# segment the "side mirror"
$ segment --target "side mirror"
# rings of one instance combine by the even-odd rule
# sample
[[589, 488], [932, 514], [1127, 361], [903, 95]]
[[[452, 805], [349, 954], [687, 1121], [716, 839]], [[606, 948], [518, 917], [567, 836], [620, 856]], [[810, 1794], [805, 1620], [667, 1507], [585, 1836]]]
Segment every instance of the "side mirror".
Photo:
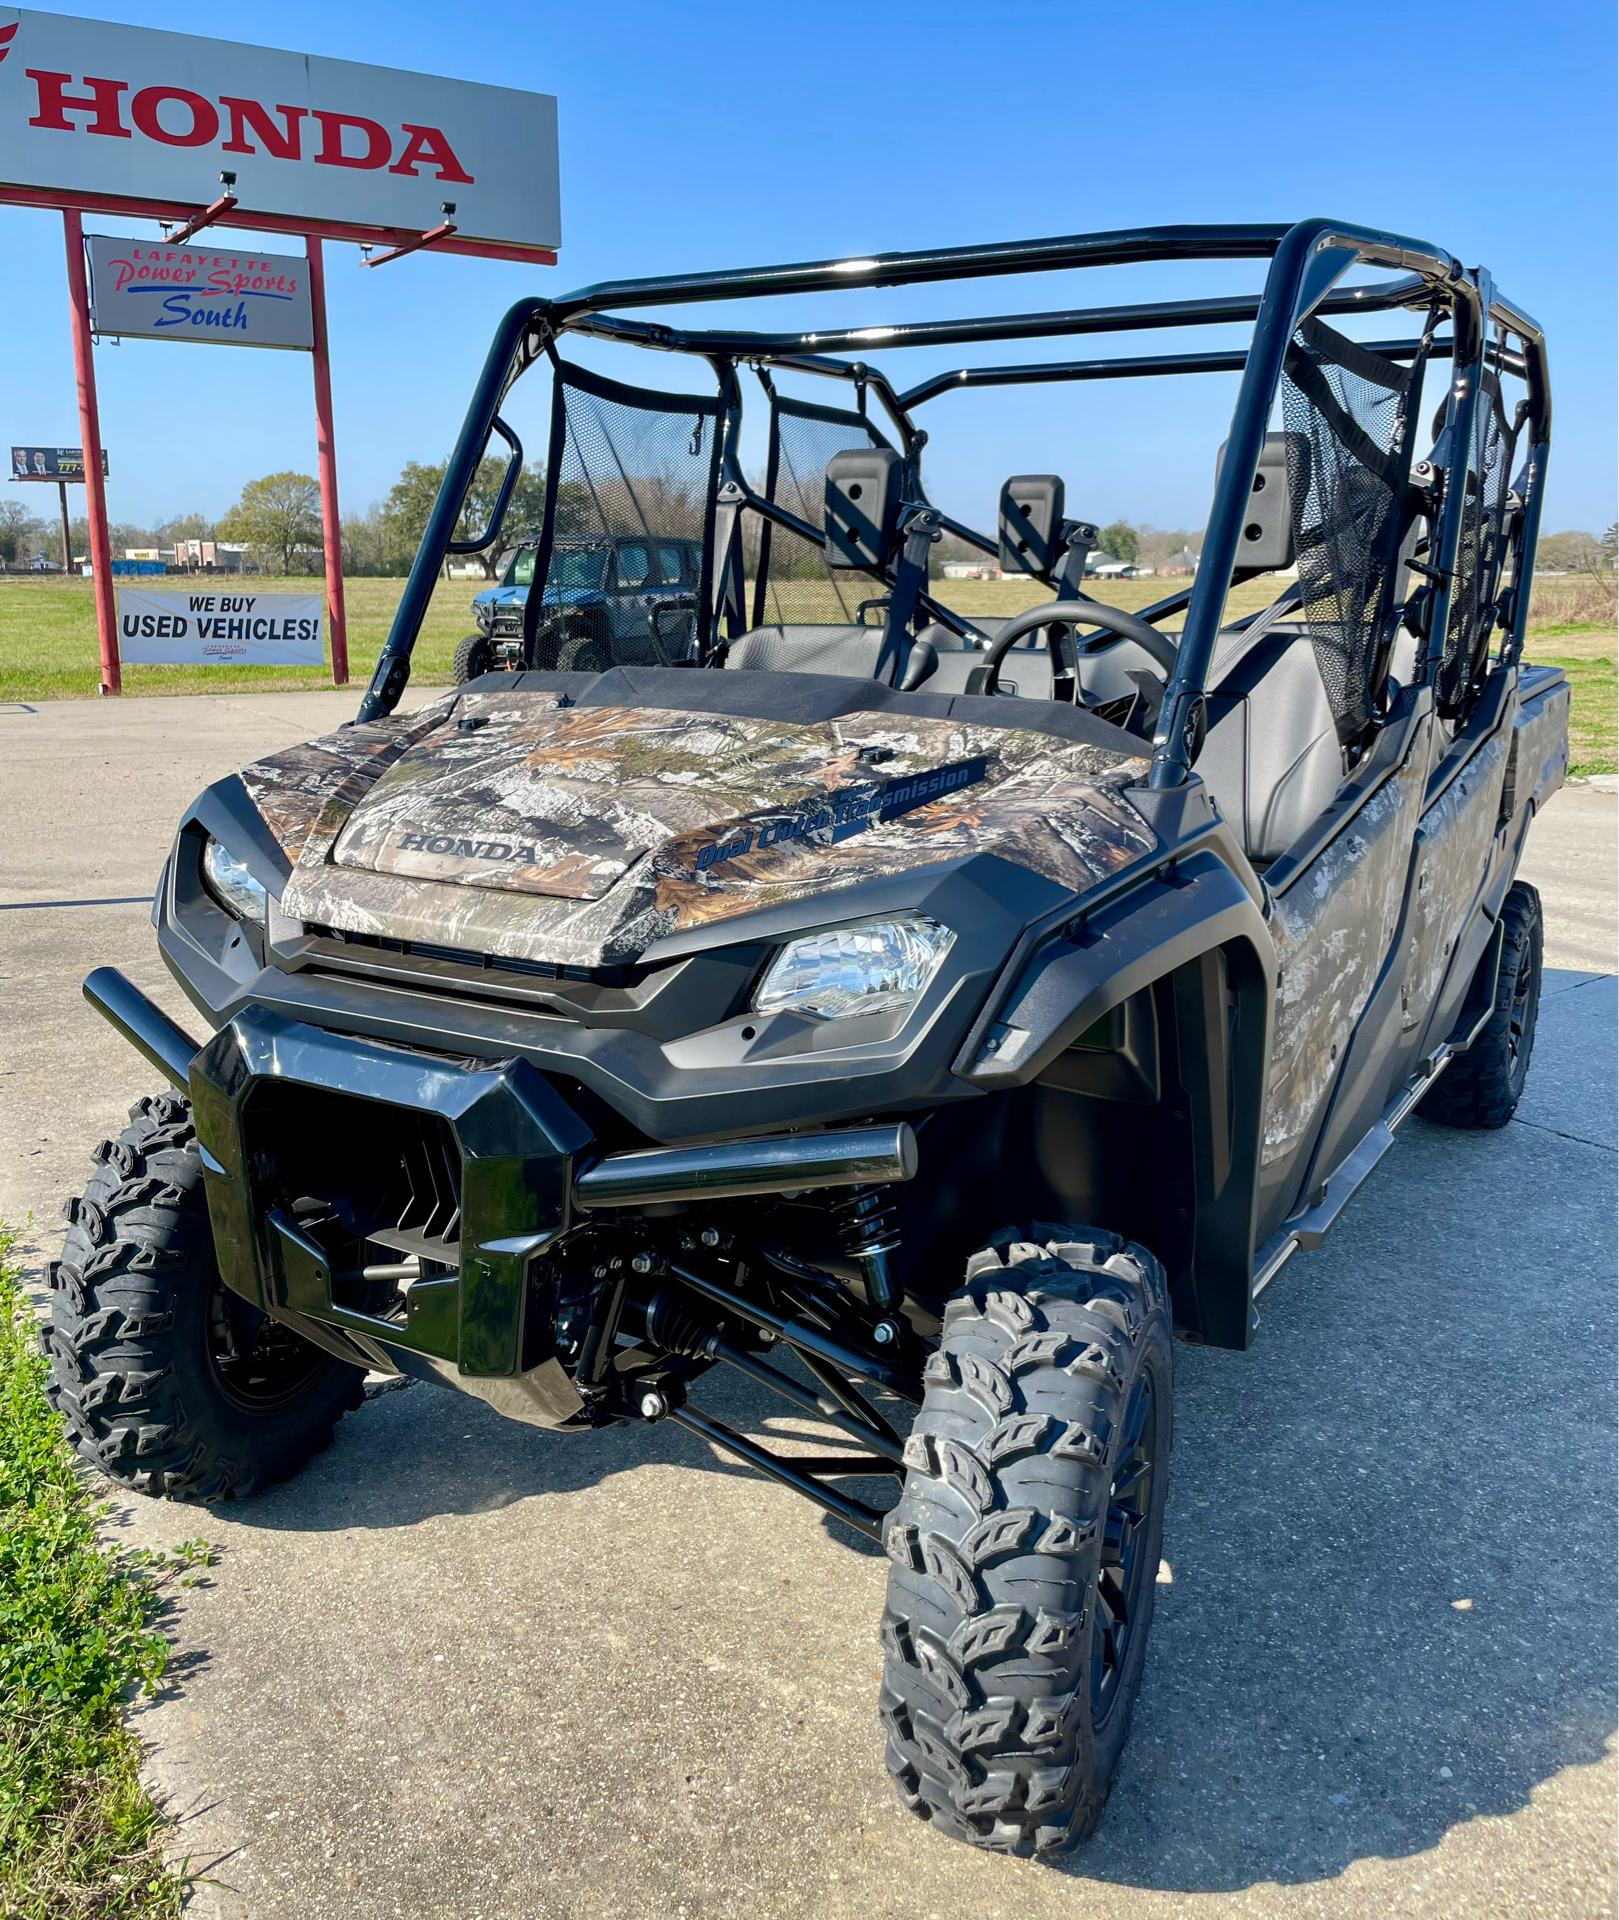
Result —
[[834, 456], [826, 468], [824, 505], [825, 559], [830, 567], [883, 571], [893, 560], [905, 465], [901, 455], [890, 447], [846, 450]]
[[[1235, 562], [1236, 567], [1263, 571], [1284, 570], [1295, 565], [1295, 515], [1289, 480], [1289, 448], [1292, 444], [1296, 481], [1301, 497], [1308, 495], [1310, 470], [1310, 441], [1300, 432], [1267, 434], [1254, 477]], [[1223, 442], [1217, 453], [1216, 480], [1217, 488], [1227, 446]]]
[[1048, 578], [1063, 559], [1066, 549], [1062, 535], [1065, 491], [1063, 479], [1055, 475], [1033, 475], [1008, 478], [1001, 491], [998, 516], [999, 560], [1002, 571]]

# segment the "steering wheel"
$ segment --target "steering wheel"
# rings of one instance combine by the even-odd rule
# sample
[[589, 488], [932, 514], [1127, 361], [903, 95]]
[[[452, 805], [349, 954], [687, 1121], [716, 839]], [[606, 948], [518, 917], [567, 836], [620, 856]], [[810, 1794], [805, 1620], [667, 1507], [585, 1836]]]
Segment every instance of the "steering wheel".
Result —
[[[973, 669], [966, 688], [969, 693], [996, 694], [1000, 667], [1012, 645], [1027, 633], [1055, 624], [1095, 626], [1136, 642], [1171, 676], [1177, 663], [1177, 642], [1135, 614], [1088, 599], [1050, 603], [1025, 610], [1008, 621], [994, 640], [983, 664]], [[1062, 666], [1053, 640], [1052, 647], [1054, 671]]]

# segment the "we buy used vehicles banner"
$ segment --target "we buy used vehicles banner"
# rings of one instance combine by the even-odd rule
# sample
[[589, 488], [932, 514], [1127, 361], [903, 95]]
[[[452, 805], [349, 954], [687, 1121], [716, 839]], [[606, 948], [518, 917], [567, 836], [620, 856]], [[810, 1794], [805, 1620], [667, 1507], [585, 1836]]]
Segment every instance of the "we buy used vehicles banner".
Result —
[[238, 589], [193, 591], [157, 590], [121, 587], [117, 589], [119, 651], [125, 663], [250, 664], [324, 664], [323, 595], [256, 592]]

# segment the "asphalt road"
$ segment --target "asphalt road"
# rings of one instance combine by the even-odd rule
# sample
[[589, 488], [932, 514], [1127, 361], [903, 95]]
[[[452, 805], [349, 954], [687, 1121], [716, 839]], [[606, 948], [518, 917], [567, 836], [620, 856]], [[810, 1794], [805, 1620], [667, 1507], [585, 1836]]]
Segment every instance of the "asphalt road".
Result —
[[[671, 1427], [562, 1439], [504, 1423], [476, 1402], [419, 1387], [374, 1398], [300, 1478], [240, 1507], [200, 1513], [141, 1501], [117, 1513], [128, 1541], [168, 1545], [201, 1531], [221, 1557], [179, 1617], [176, 1684], [139, 1718], [155, 1778], [184, 1816], [180, 1848], [217, 1865], [195, 1912], [254, 1920], [481, 1914], [537, 1920], [707, 1920], [850, 1915], [862, 1920], [1057, 1920], [1236, 1915], [1595, 1916], [1614, 1912], [1614, 798], [1580, 789], [1559, 796], [1536, 827], [1526, 870], [1546, 895], [1550, 961], [1535, 1063], [1519, 1118], [1500, 1134], [1464, 1135], [1413, 1121], [1323, 1250], [1290, 1263], [1264, 1302], [1262, 1336], [1247, 1357], [1177, 1349], [1177, 1437], [1158, 1617], [1136, 1726], [1098, 1839], [1056, 1869], [972, 1854], [917, 1826], [890, 1797], [875, 1714], [875, 1639], [885, 1565], [873, 1549]], [[0, 1210], [42, 1262], [94, 1144], [153, 1080], [78, 995], [83, 972], [111, 961], [181, 1015], [139, 904], [81, 904], [148, 892], [183, 802], [220, 771], [349, 716], [352, 695], [284, 695], [0, 709]], [[757, 1433], [802, 1431], [738, 1386], [702, 1390], [717, 1412]]]

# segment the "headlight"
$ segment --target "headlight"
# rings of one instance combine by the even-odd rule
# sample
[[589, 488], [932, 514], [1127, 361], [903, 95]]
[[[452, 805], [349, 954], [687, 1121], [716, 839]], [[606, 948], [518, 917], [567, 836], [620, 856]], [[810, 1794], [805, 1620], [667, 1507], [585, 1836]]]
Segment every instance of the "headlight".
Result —
[[767, 972], [753, 1000], [755, 1010], [764, 1014], [785, 1010], [831, 1019], [908, 1007], [922, 995], [954, 942], [955, 932], [925, 915], [911, 915], [883, 921], [874, 921], [807, 936], [784, 947]]
[[203, 855], [202, 868], [208, 887], [222, 906], [236, 918], [263, 923], [266, 917], [266, 889], [252, 876], [247, 867], [214, 838], [208, 838]]

